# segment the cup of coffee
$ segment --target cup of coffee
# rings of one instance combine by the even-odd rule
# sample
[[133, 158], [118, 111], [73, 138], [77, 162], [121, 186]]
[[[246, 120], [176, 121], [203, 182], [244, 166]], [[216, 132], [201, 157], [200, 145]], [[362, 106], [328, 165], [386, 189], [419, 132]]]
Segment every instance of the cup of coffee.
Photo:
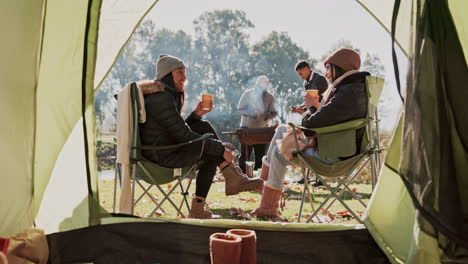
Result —
[[211, 102], [213, 102], [213, 95], [209, 94], [202, 94], [202, 110], [211, 110]]
[[318, 90], [308, 90], [306, 91], [309, 96], [313, 97], [317, 97], [318, 95]]

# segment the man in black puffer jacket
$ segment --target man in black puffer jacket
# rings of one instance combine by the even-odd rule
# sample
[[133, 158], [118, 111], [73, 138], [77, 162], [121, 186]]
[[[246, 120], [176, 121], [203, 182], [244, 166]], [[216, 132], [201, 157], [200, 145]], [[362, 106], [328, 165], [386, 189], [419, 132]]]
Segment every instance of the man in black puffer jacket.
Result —
[[[140, 124], [140, 134], [143, 145], [161, 146], [178, 144], [195, 139], [206, 133], [210, 133], [214, 136], [206, 140], [206, 144], [201, 158], [204, 162], [199, 169], [196, 185], [195, 197], [192, 201], [191, 214], [193, 218], [213, 218], [211, 212], [205, 208], [205, 200], [218, 166], [226, 181], [225, 189], [226, 195], [232, 195], [244, 191], [258, 189], [263, 183], [260, 179], [249, 179], [233, 162], [233, 155], [231, 151], [224, 147], [211, 124], [200, 118], [211, 110], [202, 110], [201, 102], [185, 121], [180, 114], [184, 101], [185, 65], [180, 59], [167, 55], [160, 55], [157, 62], [157, 70], [156, 74], [157, 80], [144, 82], [148, 86], [154, 86], [153, 93], [145, 95], [145, 107], [147, 115], [146, 123]], [[161, 166], [173, 168], [190, 166], [200, 159], [200, 152], [202, 148], [202, 143], [198, 142], [175, 149], [157, 151], [153, 150], [144, 150], [143, 156]], [[164, 89], [158, 89], [161, 85]]]

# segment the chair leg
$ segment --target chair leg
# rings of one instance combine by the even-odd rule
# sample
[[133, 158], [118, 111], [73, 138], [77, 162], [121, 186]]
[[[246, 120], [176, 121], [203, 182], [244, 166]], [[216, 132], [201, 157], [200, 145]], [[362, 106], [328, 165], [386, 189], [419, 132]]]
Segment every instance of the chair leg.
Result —
[[[137, 179], [136, 182], [140, 187], [143, 191], [143, 194], [139, 196], [137, 200], [134, 203], [135, 207], [139, 200], [141, 200], [144, 196], [145, 194], [150, 198], [155, 205], [159, 204], [158, 203], [157, 198], [154, 198], [149, 191], [154, 185], [152, 184], [150, 184], [148, 188], [145, 188]], [[165, 213], [163, 209], [161, 207], [161, 210]]]
[[132, 216], [134, 213], [134, 205], [133, 200], [134, 202], [135, 188], [135, 184], [136, 164], [132, 164], [131, 175], [131, 181], [132, 189], [131, 197], [132, 201], [131, 212]]
[[[308, 222], [319, 213], [321, 208], [323, 208], [332, 197], [331, 193], [327, 198], [325, 198], [315, 211], [314, 209], [312, 214], [306, 222]], [[313, 172], [314, 176], [321, 181], [325, 186], [325, 180], [320, 176], [317, 173]], [[326, 186], [329, 191], [332, 192], [333, 192], [330, 185], [329, 187], [328, 183]], [[340, 184], [336, 187], [338, 188], [342, 185]], [[345, 176], [346, 177], [350, 176], [349, 175], [349, 174]], [[326, 211], [329, 209], [327, 208], [325, 211]], [[331, 206], [332, 202], [329, 206]]]
[[[351, 175], [349, 174], [347, 175], [342, 179], [343, 185], [340, 180], [339, 183], [336, 188], [340, 188], [341, 186], [342, 185], [347, 186], [352, 183], [353, 180], [359, 175], [362, 170], [366, 165], [369, 161], [369, 159], [367, 159], [362, 165], [358, 171], [349, 179], [347, 184], [345, 183], [346, 179]], [[367, 207], [364, 202], [356, 196], [354, 192], [348, 188], [344, 188], [339, 192], [338, 196], [341, 197], [345, 190], [346, 189], [352, 194], [354, 198], [358, 200], [364, 207]], [[331, 203], [329, 204], [325, 210], [326, 211], [331, 207], [336, 200], [337, 199], [333, 199]], [[328, 197], [327, 202], [331, 196]]]
[[184, 189], [182, 182], [183, 179], [178, 178], [178, 183], [180, 187], [182, 194], [182, 199], [181, 203], [179, 207], [179, 211], [183, 210], [182, 209], [183, 204], [185, 203], [186, 207], [188, 211], [188, 214], [191, 218], [190, 207], [187, 199], [188, 185], [187, 189]]
[[302, 168], [304, 177], [303, 176], [304, 182], [304, 186], [301, 198], [301, 202], [297, 220], [298, 224], [299, 223], [302, 216], [303, 205], [305, 200], [305, 196], [307, 192], [307, 194], [311, 207], [313, 213], [316, 209], [313, 203], [314, 201], [312, 192], [310, 191], [309, 182], [310, 174], [310, 170], [308, 169]]
[[[319, 212], [320, 208], [323, 208], [328, 201], [334, 196], [335, 196], [331, 203], [329, 203], [325, 210], [326, 211], [333, 205], [336, 200], [338, 200], [342, 203], [345, 203], [340, 198], [346, 189], [347, 190], [352, 194], [354, 198], [358, 200], [365, 208], [367, 207], [357, 195], [350, 189], [348, 185], [354, 180], [354, 178], [358, 176], [361, 171], [365, 166], [367, 164], [368, 160], [367, 160], [360, 168], [351, 178], [346, 185], [345, 180], [349, 177], [351, 173], [347, 175], [341, 181], [338, 177], [338, 185], [334, 188], [340, 188], [342, 184], [345, 187], [337, 194], [339, 195], [334, 195], [330, 194], [319, 206], [318, 208], [312, 215], [307, 222], [311, 219]], [[322, 182], [325, 182], [323, 178], [318, 175], [319, 174], [314, 173], [315, 176], [319, 178]], [[336, 192], [332, 191], [331, 186], [327, 185], [328, 186], [327, 188], [331, 193], [336, 194], [334, 193]], [[350, 209], [347, 208], [351, 213]], [[355, 215], [354, 213], [353, 216]]]
[[[307, 193], [308, 197], [311, 207], [312, 211], [315, 211], [315, 207], [313, 203], [314, 201], [312, 193], [309, 187], [309, 184], [307, 180], [307, 183], [305, 183]], [[309, 174], [310, 176], [310, 171]]]
[[[331, 206], [336, 202], [336, 198], [334, 198], [327, 206], [325, 209], [325, 211], [328, 211]], [[348, 182], [348, 184], [349, 184], [360, 174], [354, 174]], [[343, 188], [338, 194], [339, 197], [341, 197], [344, 193], [346, 189], [347, 188]], [[365, 208], [367, 206], [359, 199], [358, 199]], [[341, 187], [341, 183], [339, 183], [339, 185], [335, 188], [339, 188]], [[345, 185], [344, 182], [343, 185]]]
[[173, 206], [183, 219], [185, 216], [178, 207], [169, 197], [174, 191], [176, 189], [177, 185], [176, 185], [169, 190], [170, 191], [166, 193], [159, 185], [155, 184], [156, 186], [163, 195], [164, 197], [154, 210], [148, 215], [151, 216], [163, 205], [163, 204], [166, 200]]
[[[178, 186], [176, 185], [170, 189], [168, 193], [166, 193], [153, 179], [153, 185], [155, 185], [163, 195], [164, 197], [161, 201], [156, 207], [148, 216], [148, 217], [153, 215], [162, 205], [166, 200], [168, 200], [170, 204], [174, 207], [183, 218], [185, 218], [184, 214], [181, 212], [177, 206], [169, 197], [176, 188]], [[139, 161], [138, 164], [145, 174], [151, 179], [152, 179], [151, 175], [150, 174], [146, 169]]]
[[[347, 204], [343, 201], [338, 196], [332, 189], [330, 185], [328, 185], [327, 181], [326, 183], [320, 175], [314, 173], [315, 175], [319, 177], [319, 178], [323, 183], [325, 187], [329, 190], [330, 190], [331, 195], [335, 197], [350, 213], [358, 222], [362, 224], [363, 223], [362, 221]], [[325, 200], [322, 204], [306, 222], [307, 223], [317, 214], [322, 207], [326, 201]]]
[[191, 213], [190, 206], [187, 199], [188, 192], [192, 182], [192, 178], [189, 178], [189, 183], [188, 183], [186, 188], [184, 189], [182, 182], [182, 180], [187, 178], [189, 177], [187, 176], [196, 171], [197, 167], [196, 163], [195, 165], [192, 166], [182, 177], [178, 178], [178, 183], [180, 187], [182, 196], [183, 196], [178, 211], [182, 211], [183, 204], [185, 203], [189, 217], [191, 218], [192, 217]]
[[118, 164], [119, 163], [115, 162], [115, 167], [114, 180], [114, 184], [113, 201], [113, 212], [114, 214], [116, 212], [115, 208], [116, 210], [116, 200], [117, 184], [117, 174], [119, 169]]
[[300, 218], [301, 220], [302, 214], [303, 206], [305, 198], [306, 188], [308, 188], [308, 184], [309, 176], [310, 172], [308, 168], [306, 171], [306, 169], [302, 167], [301, 169], [302, 169], [304, 184], [304, 188], [302, 193], [300, 206], [298, 215], [297, 222], [300, 223]]

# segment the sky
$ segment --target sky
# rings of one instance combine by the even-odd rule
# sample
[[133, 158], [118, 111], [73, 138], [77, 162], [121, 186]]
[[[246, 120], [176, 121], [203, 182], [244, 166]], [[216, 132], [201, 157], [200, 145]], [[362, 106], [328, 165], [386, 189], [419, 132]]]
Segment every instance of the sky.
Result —
[[[252, 44], [267, 36], [272, 31], [287, 32], [293, 41], [308, 52], [314, 58], [321, 58], [330, 48], [336, 42], [341, 39], [349, 40], [352, 44], [360, 49], [363, 53], [367, 52], [377, 54], [383, 61], [386, 72], [386, 84], [382, 97], [385, 97], [385, 105], [381, 106], [387, 111], [387, 116], [383, 123], [384, 128], [392, 129], [401, 106], [397, 95], [391, 55], [391, 38], [387, 31], [359, 4], [353, 0], [291, 0], [287, 1], [255, 0], [160, 0], [146, 17], [156, 23], [157, 27], [175, 30], [182, 30], [193, 35], [193, 21], [204, 12], [225, 9], [236, 9], [244, 11], [255, 26], [249, 33]], [[399, 52], [400, 72], [406, 72], [407, 66], [406, 59], [401, 51]]]

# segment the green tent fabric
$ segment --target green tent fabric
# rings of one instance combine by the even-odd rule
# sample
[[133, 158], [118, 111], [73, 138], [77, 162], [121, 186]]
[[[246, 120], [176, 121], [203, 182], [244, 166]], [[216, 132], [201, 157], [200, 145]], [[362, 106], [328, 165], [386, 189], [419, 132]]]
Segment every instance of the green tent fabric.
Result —
[[[402, 161], [399, 170], [420, 215], [420, 226], [423, 231], [437, 238], [441, 246], [446, 249], [443, 253], [444, 258], [461, 261], [461, 251], [468, 253], [468, 195], [466, 191], [468, 187], [468, 120], [464, 98], [468, 98], [468, 90], [459, 88], [468, 82], [468, 69], [459, 38], [446, 1], [422, 1], [424, 5], [416, 25], [422, 29], [416, 33], [415, 45], [420, 52], [414, 55], [411, 74], [409, 79], [402, 145]], [[468, 261], [466, 254], [463, 261]]]
[[2, 95], [0, 99], [0, 119], [3, 124], [0, 134], [1, 164], [2, 172], [0, 176], [1, 181], [0, 188], [1, 201], [0, 214], [2, 221], [0, 228], [0, 235], [8, 234], [17, 230], [16, 226], [26, 227], [31, 225], [34, 220], [32, 195], [33, 183], [33, 166], [35, 134], [35, 98], [34, 91], [38, 80], [37, 75], [39, 68], [39, 46], [41, 42], [41, 26], [43, 1], [36, 1], [32, 2], [24, 0], [15, 1], [15, 5], [6, 1], [0, 2], [0, 28], [3, 35], [2, 39], [7, 40], [2, 42], [0, 50], [2, 61], [0, 68], [0, 80], [2, 80]]
[[[467, 117], [463, 99], [468, 95], [466, 89], [459, 89], [466, 83], [468, 76], [466, 60], [466, 19], [462, 21], [459, 12], [468, 8], [467, 2], [455, 1], [427, 1], [404, 1], [412, 3], [411, 35], [414, 40], [410, 49], [411, 69], [408, 80], [405, 110], [397, 130], [377, 187], [366, 215], [365, 224], [376, 240], [394, 263], [418, 263], [467, 262], [468, 243], [466, 229], [467, 218], [466, 204], [468, 200], [465, 190], [468, 178]], [[401, 232], [394, 232], [397, 228]]]
[[[145, 14], [155, 5], [156, 1], [102, 1], [97, 0], [68, 2], [50, 0], [46, 1], [26, 1], [4, 2], [0, 3], [1, 25], [5, 40], [0, 50], [3, 59], [0, 75], [5, 88], [0, 99], [1, 120], [7, 128], [0, 131], [2, 169], [0, 192], [2, 197], [0, 235], [7, 236], [21, 231], [34, 223], [49, 232], [82, 227], [99, 221], [96, 205], [97, 198], [97, 174], [94, 145], [94, 92], [96, 78], [101, 79], [115, 60], [120, 50]], [[73, 221], [63, 221], [73, 215]], [[106, 30], [98, 33], [99, 27]]]
[[[0, 119], [4, 125], [0, 131], [1, 164], [3, 169], [0, 179], [1, 217], [0, 236], [9, 236], [35, 224], [50, 233], [97, 225], [92, 228], [105, 227], [107, 223], [125, 221], [100, 212], [96, 172], [93, 96], [129, 37], [146, 13], [156, 4], [157, 0], [107, 1], [95, 0], [66, 2], [57, 0], [33, 1], [17, 0], [0, 2], [0, 27], [6, 41], [1, 44], [0, 78], [3, 86], [0, 102]], [[405, 107], [365, 217], [365, 226], [392, 263], [421, 263], [466, 262], [467, 251], [468, 195], [464, 191], [468, 185], [468, 117], [464, 100], [468, 92], [465, 88], [468, 79], [467, 62], [468, 54], [468, 2], [464, 0], [358, 0], [360, 4], [390, 32], [396, 13], [395, 34], [398, 45], [411, 61], [411, 70], [408, 77]], [[252, 223], [252, 228], [288, 234], [323, 232], [345, 232], [342, 226], [270, 226], [264, 223]], [[233, 223], [219, 222], [217, 227], [230, 227]], [[194, 221], [176, 223], [174, 230], [179, 225], [193, 225]], [[199, 222], [200, 231], [211, 223]]]

